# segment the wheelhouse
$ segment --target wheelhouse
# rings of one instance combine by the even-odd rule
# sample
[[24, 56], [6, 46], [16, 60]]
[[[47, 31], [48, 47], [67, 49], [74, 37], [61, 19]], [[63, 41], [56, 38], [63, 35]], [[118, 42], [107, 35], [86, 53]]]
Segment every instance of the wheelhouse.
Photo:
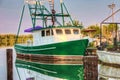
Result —
[[75, 40], [81, 39], [80, 29], [78, 28], [46, 28], [44, 29], [45, 28], [42, 29], [33, 31], [33, 41], [34, 39], [33, 45], [42, 45], [54, 43], [63, 42]]

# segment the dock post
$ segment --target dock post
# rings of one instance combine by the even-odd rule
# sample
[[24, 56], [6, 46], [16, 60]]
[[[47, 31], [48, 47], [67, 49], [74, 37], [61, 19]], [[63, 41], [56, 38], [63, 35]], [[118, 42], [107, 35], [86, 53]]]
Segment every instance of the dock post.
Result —
[[98, 57], [96, 56], [84, 56], [83, 60], [84, 66], [84, 80], [98, 80]]
[[11, 49], [6, 49], [7, 61], [6, 59], [7, 63], [7, 80], [13, 80], [13, 50]]

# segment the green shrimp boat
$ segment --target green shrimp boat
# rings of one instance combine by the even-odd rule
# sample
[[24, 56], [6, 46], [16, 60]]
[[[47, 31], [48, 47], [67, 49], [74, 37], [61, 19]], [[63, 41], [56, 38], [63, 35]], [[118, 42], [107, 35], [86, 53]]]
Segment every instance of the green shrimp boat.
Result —
[[[29, 8], [30, 14], [32, 21], [33, 27], [25, 30], [25, 32], [31, 32], [33, 36], [33, 41], [28, 40], [26, 43], [27, 44], [15, 44], [15, 48], [17, 56], [16, 63], [16, 67], [19, 68], [24, 68], [35, 72], [40, 73], [49, 77], [51, 77], [56, 78], [52, 80], [81, 80], [85, 79], [83, 77], [84, 70], [82, 69], [84, 68], [83, 63], [83, 56], [85, 56], [86, 49], [88, 44], [88, 39], [84, 39], [82, 38], [81, 29], [82, 26], [78, 25], [75, 25], [65, 5], [62, 0], [60, 0], [61, 12], [57, 14], [54, 8], [54, 0], [48, 0], [49, 5], [50, 7], [50, 11], [46, 8], [43, 2], [45, 1], [43, 0], [27, 0], [27, 4]], [[20, 29], [21, 24], [25, 8], [26, 3], [23, 7], [23, 9], [20, 23], [19, 28]], [[70, 24], [65, 24], [65, 21], [67, 17], [70, 18], [71, 22], [71, 26]], [[38, 24], [42, 24], [42, 26], [38, 26]], [[34, 79], [37, 80], [43, 80], [41, 79]], [[18, 29], [18, 33], [17, 36], [19, 34], [19, 30]], [[37, 22], [37, 21], [41, 21], [42, 22]], [[49, 80], [51, 79], [46, 79]]]

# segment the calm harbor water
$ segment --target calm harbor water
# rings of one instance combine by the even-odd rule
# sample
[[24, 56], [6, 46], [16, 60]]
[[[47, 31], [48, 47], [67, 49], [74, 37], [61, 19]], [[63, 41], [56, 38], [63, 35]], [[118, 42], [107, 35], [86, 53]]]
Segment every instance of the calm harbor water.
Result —
[[[120, 80], [120, 68], [113, 67], [101, 64], [98, 64], [98, 72], [99, 76], [98, 80]], [[7, 74], [6, 76], [7, 72], [6, 67], [7, 69], [6, 64], [7, 66], [6, 61], [6, 49], [5, 48], [1, 48], [0, 51], [0, 80], [2, 79], [3, 80], [7, 80]], [[37, 80], [49, 80], [47, 79], [52, 80], [61, 80], [59, 79], [54, 79], [51, 77], [52, 78], [48, 78], [48, 76], [43, 76], [42, 74], [38, 74], [34, 72], [32, 73], [28, 70], [23, 69], [19, 69], [19, 72], [22, 79], [20, 80], [26, 80], [26, 78], [31, 77], [37, 77]], [[15, 66], [15, 64], [14, 63], [13, 71], [14, 72], [13, 75], [14, 80], [19, 80], [17, 72]], [[15, 61], [15, 56], [16, 58], [15, 52], [14, 50], [13, 60], [13, 64]], [[36, 74], [38, 75], [34, 75], [34, 73]]]

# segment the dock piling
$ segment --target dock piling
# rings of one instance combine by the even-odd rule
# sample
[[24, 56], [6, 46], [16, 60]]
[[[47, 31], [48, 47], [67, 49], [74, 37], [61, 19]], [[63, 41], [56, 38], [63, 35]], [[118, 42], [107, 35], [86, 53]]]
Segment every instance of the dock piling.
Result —
[[98, 80], [98, 57], [96, 56], [84, 56], [83, 60], [84, 66], [84, 80]]
[[7, 60], [7, 80], [13, 80], [13, 50], [11, 49], [6, 49], [6, 53], [7, 57], [6, 55], [7, 59], [6, 62]]

